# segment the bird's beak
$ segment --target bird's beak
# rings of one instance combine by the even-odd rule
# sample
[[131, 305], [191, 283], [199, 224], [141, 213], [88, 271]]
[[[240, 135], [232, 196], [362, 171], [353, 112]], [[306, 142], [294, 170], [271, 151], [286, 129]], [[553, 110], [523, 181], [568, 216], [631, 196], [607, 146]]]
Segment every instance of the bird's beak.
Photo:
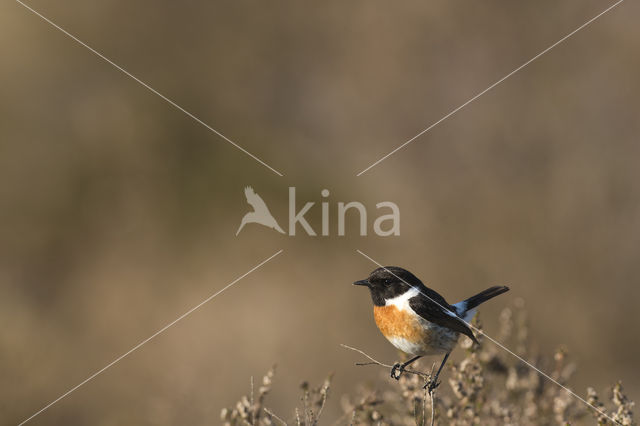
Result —
[[364, 286], [369, 286], [369, 282], [368, 279], [363, 279], [365, 280], [360, 280], [353, 283], [353, 285]]

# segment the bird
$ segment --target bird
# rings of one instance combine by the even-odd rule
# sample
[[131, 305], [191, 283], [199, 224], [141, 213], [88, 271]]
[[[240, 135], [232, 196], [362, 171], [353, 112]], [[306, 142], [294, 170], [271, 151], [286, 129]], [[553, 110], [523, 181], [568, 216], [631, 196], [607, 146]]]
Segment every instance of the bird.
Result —
[[414, 274], [403, 268], [394, 266], [376, 268], [365, 280], [354, 281], [353, 285], [364, 286], [369, 289], [373, 303], [374, 318], [377, 326], [382, 333], [396, 348], [413, 357], [403, 363], [395, 363], [391, 369], [391, 378], [399, 380], [406, 367], [423, 356], [445, 355], [435, 376], [424, 385], [430, 393], [439, 385], [438, 377], [457, 342], [461, 333], [471, 339], [475, 344], [479, 344], [469, 324], [476, 312], [478, 305], [509, 290], [507, 286], [494, 286], [462, 301], [451, 305], [440, 294], [424, 285]]
[[285, 233], [271, 214], [267, 206], [260, 196], [254, 191], [252, 187], [247, 186], [244, 191], [247, 202], [253, 207], [254, 211], [245, 214], [236, 233], [236, 237], [247, 223], [257, 223], [273, 229], [283, 234]]

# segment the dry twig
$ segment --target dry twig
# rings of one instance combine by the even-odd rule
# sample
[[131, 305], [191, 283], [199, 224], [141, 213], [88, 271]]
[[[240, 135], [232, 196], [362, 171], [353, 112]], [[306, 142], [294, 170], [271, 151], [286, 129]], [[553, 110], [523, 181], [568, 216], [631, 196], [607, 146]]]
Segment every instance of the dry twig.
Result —
[[[393, 366], [378, 361], [363, 351], [359, 349], [343, 344], [339, 344], [344, 348], [357, 352], [368, 358], [372, 362], [366, 362], [362, 363], [358, 362], [354, 364], [357, 366], [377, 365], [388, 368], [393, 368]], [[418, 371], [414, 370], [406, 369], [402, 372], [404, 373], [413, 374], [428, 379], [432, 376], [423, 372]]]
[[[393, 366], [383, 363], [375, 359], [363, 351], [359, 349], [343, 344], [341, 344], [342, 347], [359, 353], [371, 361], [369, 362], [359, 363], [355, 363], [356, 366], [378, 365], [387, 368], [393, 368]], [[434, 404], [435, 396], [435, 389], [432, 391], [427, 391], [425, 386], [425, 398], [427, 393], [429, 394], [431, 405], [431, 426], [433, 426], [435, 422], [435, 402]], [[432, 366], [431, 372], [429, 374], [415, 370], [405, 369], [403, 373], [411, 374], [419, 376], [423, 378], [427, 381], [433, 377], [434, 364]], [[424, 411], [423, 413], [423, 422], [424, 420]], [[426, 398], [425, 401], [426, 404]]]
[[263, 410], [272, 417], [276, 419], [281, 422], [284, 426], [288, 426], [287, 422], [278, 416], [273, 412], [265, 407], [263, 407]]

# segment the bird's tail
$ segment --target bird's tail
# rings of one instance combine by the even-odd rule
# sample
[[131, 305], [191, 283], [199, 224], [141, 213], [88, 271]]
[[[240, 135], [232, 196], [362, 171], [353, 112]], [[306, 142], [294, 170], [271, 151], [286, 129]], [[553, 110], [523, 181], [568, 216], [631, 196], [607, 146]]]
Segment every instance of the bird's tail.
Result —
[[[509, 288], [505, 286], [494, 286], [483, 291], [471, 297], [453, 305], [458, 316], [467, 323], [471, 321], [475, 315], [477, 306], [492, 298], [497, 296], [509, 290]], [[476, 343], [478, 342], [475, 337], [471, 339]]]
[[510, 289], [505, 286], [494, 286], [483, 291], [463, 301], [458, 304], [464, 311], [469, 311], [475, 308], [479, 305], [485, 302], [490, 299], [508, 291]]

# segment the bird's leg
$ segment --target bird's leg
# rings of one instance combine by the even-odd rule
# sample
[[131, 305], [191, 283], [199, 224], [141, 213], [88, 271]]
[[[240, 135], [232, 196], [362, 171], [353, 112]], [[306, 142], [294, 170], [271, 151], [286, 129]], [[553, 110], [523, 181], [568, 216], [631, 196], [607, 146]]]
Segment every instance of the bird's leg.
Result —
[[428, 392], [431, 394], [433, 390], [439, 386], [438, 378], [440, 373], [442, 370], [451, 352], [447, 352], [434, 378], [429, 379], [427, 383], [425, 384], [424, 388], [428, 389]]
[[[412, 358], [404, 363], [395, 363], [392, 368], [391, 371], [391, 378], [398, 380], [404, 371], [406, 367], [418, 359], [422, 357], [421, 356], [417, 356], [413, 358]], [[398, 371], [398, 373], [396, 376], [396, 371]]]

